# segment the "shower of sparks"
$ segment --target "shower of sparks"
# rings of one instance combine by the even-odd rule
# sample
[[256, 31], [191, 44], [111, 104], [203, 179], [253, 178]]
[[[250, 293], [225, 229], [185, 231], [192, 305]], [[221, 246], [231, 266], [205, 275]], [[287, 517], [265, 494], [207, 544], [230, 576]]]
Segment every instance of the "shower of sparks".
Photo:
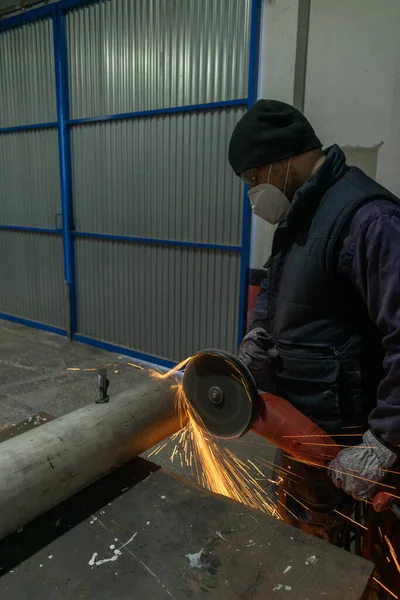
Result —
[[400, 474], [398, 470], [397, 471], [386, 469], [382, 469], [383, 472], [394, 474], [398, 476], [400, 475], [398, 474]]
[[140, 370], [144, 370], [144, 366], [143, 368], [142, 366], [129, 362], [127, 364], [132, 367]]
[[392, 544], [385, 534], [384, 538], [389, 548], [390, 553], [398, 571], [400, 574], [400, 566], [398, 558]]
[[182, 369], [192, 358], [191, 355], [184, 360], [180, 363], [178, 364], [168, 371], [163, 373], [159, 371], [154, 370], [150, 370], [149, 372], [151, 376], [152, 377], [158, 379], [166, 379], [170, 377]]
[[[311, 438], [315, 437], [320, 438], [326, 438], [328, 434], [304, 434], [302, 435], [286, 435], [282, 436], [281, 435], [282, 439], [288, 438], [292, 439], [293, 438]], [[334, 434], [333, 437], [360, 437], [364, 434], [360, 434], [356, 433], [358, 434]]]
[[[331, 443], [332, 444], [328, 443], [308, 442], [300, 442], [303, 446], [307, 445], [316, 446], [335, 447], [334, 448], [338, 447], [341, 448], [351, 448], [355, 446], [351, 445], [337, 444], [335, 442]], [[375, 449], [378, 447], [374, 446], [362, 446], [368, 449]]]
[[[194, 410], [187, 400], [180, 383], [172, 385], [176, 393], [176, 400], [177, 412], [181, 415], [182, 423], [186, 423], [182, 429], [171, 438], [173, 445], [170, 457], [171, 462], [178, 460], [181, 465], [191, 468], [197, 482], [212, 492], [226, 496], [248, 506], [262, 511], [280, 518], [272, 501], [264, 490], [253, 476], [250, 467], [227, 448], [220, 447], [213, 437], [206, 431], [200, 417]], [[169, 373], [171, 375], [185, 365], [186, 360]], [[253, 462], [249, 461], [252, 467], [259, 473], [264, 476], [262, 472]], [[165, 446], [155, 448], [149, 456], [157, 454], [161, 449]], [[168, 374], [162, 374], [164, 378]]]
[[[400, 496], [396, 495], [391, 492], [385, 492], [386, 495], [393, 499], [395, 499], [400, 500]], [[399, 473], [400, 472], [395, 473], [398, 475]], [[379, 484], [382, 485], [384, 484]], [[385, 471], [384, 469], [383, 471]]]
[[297, 520], [298, 518], [291, 510], [278, 499], [277, 498], [277, 503], [283, 507], [293, 518]]
[[352, 518], [345, 514], [335, 509], [334, 512], [338, 514], [349, 521], [365, 530], [368, 530], [368, 528], [360, 523], [352, 519]]
[[398, 596], [395, 594], [380, 581], [375, 577], [371, 578], [386, 591], [396, 600], [398, 600]]
[[167, 446], [168, 442], [165, 442], [165, 443], [156, 447], [148, 456], [148, 458], [152, 456], [155, 456], [164, 449], [163, 448]]
[[79, 371], [82, 369], [78, 368], [68, 368], [65, 370], [70, 371]]
[[[368, 478], [358, 475], [352, 474], [347, 471], [342, 471], [326, 465], [323, 468], [327, 470], [333, 471], [337, 473], [342, 474], [365, 481], [370, 482], [368, 483], [378, 484], [382, 487], [392, 489], [396, 489], [395, 487], [387, 484], [384, 484], [378, 481], [372, 480]], [[317, 463], [303, 459], [297, 458], [293, 457], [287, 457], [294, 461], [316, 467], [322, 466]], [[392, 494], [393, 493], [388, 494], [392, 497], [396, 498], [398, 497]]]
[[261, 471], [249, 458], [248, 461], [258, 472], [260, 474], [265, 478], [266, 478], [266, 475], [263, 473]]
[[[175, 390], [177, 411], [180, 416], [181, 429], [171, 437], [169, 441], [157, 446], [147, 457], [155, 456], [165, 448], [169, 443], [173, 444], [170, 456], [172, 462], [176, 461], [183, 467], [188, 467], [199, 484], [214, 493], [223, 495], [250, 507], [282, 519], [285, 513], [297, 521], [299, 517], [277, 498], [273, 501], [259, 482], [267, 482], [275, 486], [280, 486], [284, 480], [295, 483], [304, 478], [292, 472], [291, 467], [285, 468], [260, 457], [255, 457], [244, 462], [227, 448], [221, 447], [205, 427], [201, 419], [185, 396], [181, 383], [174, 378], [171, 388]], [[191, 358], [190, 356], [168, 372], [149, 371], [150, 376], [159, 379], [167, 379], [182, 369]], [[326, 465], [322, 465], [309, 460], [290, 457], [295, 461], [315, 467], [345, 473]], [[385, 540], [398, 571], [400, 572], [400, 564], [390, 540], [385, 535]], [[335, 509], [337, 514], [359, 528], [368, 531], [368, 527]], [[306, 510], [310, 509], [286, 489], [282, 489], [283, 493], [291, 498]], [[310, 440], [299, 443], [311, 446], [331, 446], [331, 444]], [[274, 469], [275, 477], [268, 478], [263, 472], [263, 466]], [[325, 438], [322, 434], [306, 436], [282, 436], [286, 438]], [[379, 580], [373, 579], [394, 598], [398, 600], [397, 596]], [[373, 481], [361, 476], [354, 469], [354, 474], [346, 473], [344, 474], [366, 481]], [[361, 437], [362, 434], [355, 433], [348, 436]], [[396, 489], [392, 486], [383, 485], [387, 488]], [[263, 441], [259, 446], [265, 446]], [[350, 447], [345, 444], [340, 447]], [[333, 458], [327, 454], [327, 459]], [[258, 444], [246, 444], [255, 446]]]
[[285, 494], [289, 496], [294, 500], [306, 510], [309, 510], [309, 507], [308, 507], [304, 504], [297, 498], [288, 492], [287, 490], [283, 489], [284, 494]]
[[260, 457], [257, 457], [253, 460], [257, 460], [260, 463], [270, 468], [275, 471], [279, 475], [283, 475], [290, 481], [295, 481], [294, 478], [304, 480], [304, 478], [297, 474], [279, 465], [276, 465], [272, 462]]

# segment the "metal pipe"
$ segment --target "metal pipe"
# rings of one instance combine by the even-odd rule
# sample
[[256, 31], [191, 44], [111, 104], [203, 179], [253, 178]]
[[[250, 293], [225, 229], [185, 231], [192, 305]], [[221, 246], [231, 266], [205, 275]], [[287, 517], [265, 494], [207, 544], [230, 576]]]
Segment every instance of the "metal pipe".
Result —
[[6, 536], [102, 477], [126, 463], [179, 429], [181, 424], [175, 409], [175, 394], [170, 388], [172, 380], [160, 380], [150, 378], [137, 387], [122, 392], [112, 397], [108, 404], [92, 404], [1, 443], [0, 462], [0, 539]]

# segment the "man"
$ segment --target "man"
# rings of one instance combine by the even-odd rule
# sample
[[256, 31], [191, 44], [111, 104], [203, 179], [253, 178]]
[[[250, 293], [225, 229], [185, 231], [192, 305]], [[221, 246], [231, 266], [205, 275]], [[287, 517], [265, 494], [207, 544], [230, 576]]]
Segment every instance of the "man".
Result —
[[345, 447], [325, 472], [283, 456], [278, 470], [283, 479], [286, 521], [292, 515], [300, 519], [302, 529], [337, 542], [338, 520], [336, 509], [349, 499], [338, 488], [356, 499], [370, 499], [395, 468], [400, 441], [400, 201], [356, 167], [347, 167], [343, 153], [336, 144], [323, 152], [319, 140], [307, 119], [294, 107], [278, 101], [260, 100], [240, 120], [231, 137], [229, 155], [230, 165], [249, 187], [249, 198], [254, 213], [268, 222], [279, 225], [275, 232], [271, 255], [252, 316], [250, 328], [240, 348], [240, 356], [252, 372], [259, 386], [282, 396], [319, 425]]

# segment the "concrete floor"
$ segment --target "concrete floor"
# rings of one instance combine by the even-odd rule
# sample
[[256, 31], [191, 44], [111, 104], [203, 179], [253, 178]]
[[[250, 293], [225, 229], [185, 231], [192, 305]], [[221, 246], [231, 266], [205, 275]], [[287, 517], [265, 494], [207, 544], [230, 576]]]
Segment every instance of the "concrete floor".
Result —
[[[133, 388], [148, 375], [146, 369], [140, 370], [128, 364], [138, 362], [131, 359], [113, 354], [85, 345], [68, 341], [63, 337], [46, 333], [17, 324], [0, 320], [0, 430], [10, 427], [19, 422], [42, 412], [47, 412], [56, 418], [95, 401], [97, 389], [97, 368], [106, 367], [110, 381], [109, 394], [112, 402], [113, 395], [129, 387]], [[272, 463], [276, 449], [254, 434], [250, 433], [240, 439], [226, 444], [238, 456], [244, 460], [254, 460], [258, 456]], [[170, 458], [174, 446], [170, 442], [164, 450], [150, 458], [151, 461], [186, 478], [192, 478], [192, 474], [187, 467], [182, 467], [178, 461], [171, 463]], [[38, 558], [33, 554], [31, 562], [23, 563], [28, 577], [27, 584], [23, 576], [18, 578], [24, 592], [30, 588], [30, 578], [34, 573], [34, 581], [41, 584], [48, 584], [57, 590], [57, 586], [52, 585], [57, 579], [52, 574], [37, 580], [37, 570]], [[262, 551], [262, 557], [279, 571], [280, 578], [287, 562], [292, 563], [298, 559], [298, 551], [295, 545], [295, 555], [292, 559], [286, 556], [286, 549], [280, 553], [274, 548], [274, 552], [278, 552], [278, 561], [268, 559], [268, 550]], [[243, 528], [248, 510], [243, 508], [243, 512], [236, 513], [237, 508], [233, 503], [229, 503], [223, 513], [233, 508], [235, 514], [233, 524]], [[257, 526], [257, 533], [270, 539], [267, 525], [271, 522], [273, 527], [287, 527], [273, 520], [265, 523], [260, 522]], [[71, 553], [69, 544], [66, 551], [66, 564], [70, 556], [74, 557], [80, 550], [82, 544], [79, 530], [73, 526], [71, 532], [76, 531], [76, 550]], [[87, 598], [87, 571], [82, 576], [83, 594]], [[8, 598], [23, 598], [20, 593], [16, 594], [13, 581]], [[137, 511], [131, 511], [132, 505], [138, 506], [137, 502], [130, 500], [128, 514], [137, 518]], [[204, 522], [214, 531], [217, 526], [213, 524], [214, 513]], [[289, 531], [292, 535], [291, 540], [304, 535], [294, 529]], [[222, 501], [216, 496], [203, 496], [203, 502], [209, 498], [211, 502]], [[75, 577], [79, 570], [66, 567], [62, 574], [73, 572]], [[261, 467], [266, 479], [271, 476], [270, 470], [266, 467]], [[51, 551], [46, 546], [43, 551], [43, 562]], [[144, 504], [150, 504], [140, 491], [140, 497]], [[270, 483], [259, 481], [266, 489], [270, 488]], [[177, 543], [181, 555], [186, 555], [180, 546], [179, 537]], [[95, 546], [91, 538], [89, 556]], [[57, 561], [53, 561], [58, 570], [56, 575], [61, 577]], [[279, 564], [279, 553], [283, 557], [284, 564]], [[29, 597], [42, 598], [42, 592]], [[246, 533], [246, 540], [256, 534]], [[300, 540], [301, 548], [304, 552], [304, 540]], [[152, 450], [148, 450], [143, 457], [148, 457]], [[96, 585], [102, 585], [103, 580], [95, 581]], [[157, 529], [156, 538], [159, 546], [159, 533]], [[75, 592], [67, 598], [77, 598]], [[122, 490], [118, 488], [119, 492], [129, 489], [125, 485]], [[186, 490], [185, 485], [181, 484], [179, 489]], [[172, 541], [168, 536], [168, 550]], [[21, 544], [18, 538], [16, 547], [20, 548]], [[304, 598], [301, 587], [299, 598]], [[178, 530], [181, 531], [181, 513]], [[84, 526], [91, 528], [86, 519]], [[326, 594], [330, 597], [339, 597], [334, 594]], [[259, 522], [251, 515], [251, 521]], [[110, 575], [114, 578], [114, 566]], [[285, 549], [288, 535], [285, 534]], [[13, 568], [8, 576], [13, 577]], [[183, 506], [188, 507], [187, 498]], [[265, 573], [270, 576], [271, 568]], [[132, 565], [126, 571], [131, 573]], [[32, 523], [26, 530], [36, 525]], [[179, 587], [183, 580], [179, 577]], [[269, 589], [277, 589], [273, 584]], [[313, 544], [322, 542], [313, 540]], [[97, 485], [104, 485], [104, 480]], [[118, 508], [118, 519], [121, 512]], [[205, 535], [202, 529], [202, 540]], [[230, 527], [229, 532], [235, 531]], [[97, 503], [99, 499], [95, 493]], [[163, 512], [162, 519], [166, 518]], [[258, 557], [256, 563], [260, 564]], [[346, 561], [351, 558], [346, 556]], [[63, 598], [67, 596], [62, 593]], [[90, 515], [95, 511], [91, 510]]]
[[[140, 370], [128, 365], [137, 361], [75, 342], [69, 342], [66, 338], [6, 321], [0, 320], [0, 429], [35, 415], [43, 411], [58, 417], [95, 401], [97, 381], [96, 369], [106, 366], [110, 382], [109, 393], [111, 400], [113, 395], [123, 390], [136, 385], [142, 378], [147, 377], [146, 370]], [[272, 462], [276, 450], [255, 434], [249, 433], [243, 438], [226, 444], [239, 458], [253, 460], [257, 456]], [[161, 452], [151, 457], [153, 462], [185, 477], [192, 478], [190, 470], [186, 467], [182, 467], [178, 461], [170, 462], [173, 445], [169, 444]], [[266, 468], [263, 472], [268, 478], [270, 474]], [[147, 458], [151, 450], [144, 454]]]

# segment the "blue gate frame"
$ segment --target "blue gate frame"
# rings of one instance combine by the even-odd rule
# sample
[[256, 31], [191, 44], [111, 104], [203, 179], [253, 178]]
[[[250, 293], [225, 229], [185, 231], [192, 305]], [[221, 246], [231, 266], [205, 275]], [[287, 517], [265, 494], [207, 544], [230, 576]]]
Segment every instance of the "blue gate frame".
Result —
[[247, 291], [248, 272], [250, 256], [251, 222], [251, 210], [247, 197], [247, 188], [244, 194], [242, 221], [242, 244], [239, 246], [180, 241], [78, 231], [74, 227], [73, 210], [70, 129], [73, 125], [160, 115], [210, 110], [218, 108], [243, 107], [250, 108], [257, 98], [260, 23], [261, 17], [261, 0], [252, 0], [251, 10], [248, 87], [248, 94], [246, 98], [193, 105], [74, 119], [70, 119], [69, 104], [68, 55], [65, 21], [65, 13], [80, 6], [91, 4], [94, 0], [62, 0], [56, 3], [35, 9], [0, 21], [0, 32], [45, 18], [52, 18], [53, 26], [57, 116], [57, 122], [51, 122], [0, 128], [0, 134], [34, 129], [57, 128], [58, 134], [62, 224], [62, 229], [52, 229], [0, 224], [0, 230], [6, 230], [62, 236], [63, 244], [64, 276], [69, 306], [68, 325], [66, 330], [47, 324], [0, 312], [0, 318], [62, 335], [66, 335], [71, 339], [110, 351], [120, 353], [167, 367], [174, 365], [169, 361], [110, 343], [94, 339], [77, 333], [77, 302], [74, 249], [74, 237], [83, 237], [155, 244], [215, 249], [240, 253], [241, 257], [238, 326], [238, 344], [243, 337], [246, 325]]

